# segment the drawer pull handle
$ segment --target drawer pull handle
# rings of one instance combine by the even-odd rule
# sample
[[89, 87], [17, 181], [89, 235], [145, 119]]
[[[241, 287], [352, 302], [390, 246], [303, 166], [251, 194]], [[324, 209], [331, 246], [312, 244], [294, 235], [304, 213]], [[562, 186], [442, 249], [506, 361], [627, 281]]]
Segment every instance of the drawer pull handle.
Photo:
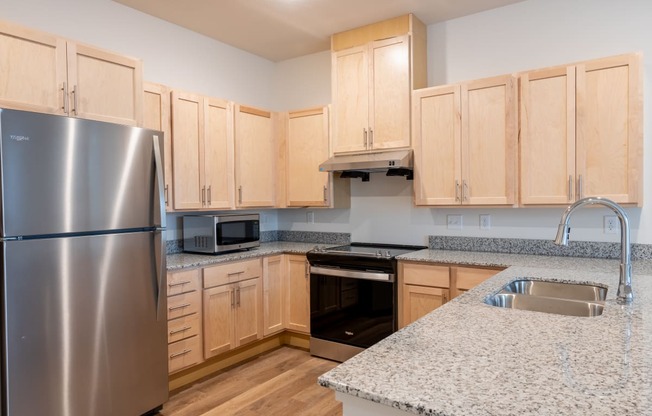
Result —
[[180, 281], [182, 282], [172, 283], [168, 284], [169, 288], [172, 288], [178, 286], [182, 286], [186, 284], [190, 284], [192, 282], [190, 281]]
[[230, 276], [237, 275], [245, 273], [244, 269], [243, 271], [239, 271], [228, 273], [227, 272], [227, 276]]
[[192, 352], [192, 349], [184, 349], [183, 351], [178, 353], [172, 354], [171, 354], [169, 358], [172, 359], [185, 355], [186, 355], [191, 352]]
[[191, 329], [193, 327], [187, 326], [180, 329], [176, 330], [174, 330], [169, 332], [169, 335], [173, 335], [184, 332]]
[[183, 309], [187, 307], [191, 306], [190, 302], [185, 304], [174, 307], [169, 307], [169, 311], [171, 312], [176, 310]]

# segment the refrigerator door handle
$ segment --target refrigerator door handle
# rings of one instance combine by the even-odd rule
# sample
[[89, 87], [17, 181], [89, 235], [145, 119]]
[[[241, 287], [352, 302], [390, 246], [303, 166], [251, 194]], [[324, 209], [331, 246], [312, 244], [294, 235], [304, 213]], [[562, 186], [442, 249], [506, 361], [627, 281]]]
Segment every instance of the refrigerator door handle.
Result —
[[161, 149], [158, 135], [153, 135], [153, 144], [155, 164], [156, 178], [157, 183], [158, 187], [159, 205], [160, 211], [160, 228], [166, 228], [165, 194], [164, 175], [164, 169], [163, 165]]
[[153, 144], [156, 175], [156, 179], [158, 186], [159, 203], [160, 213], [160, 227], [156, 232], [155, 248], [157, 242], [159, 247], [158, 254], [154, 255], [159, 257], [156, 263], [156, 275], [157, 291], [156, 308], [157, 320], [167, 319], [167, 315], [163, 311], [164, 306], [163, 303], [166, 298], [165, 287], [163, 281], [166, 274], [165, 266], [166, 262], [166, 249], [163, 235], [166, 224], [165, 200], [163, 162], [162, 161], [161, 149], [158, 135], [153, 135]]

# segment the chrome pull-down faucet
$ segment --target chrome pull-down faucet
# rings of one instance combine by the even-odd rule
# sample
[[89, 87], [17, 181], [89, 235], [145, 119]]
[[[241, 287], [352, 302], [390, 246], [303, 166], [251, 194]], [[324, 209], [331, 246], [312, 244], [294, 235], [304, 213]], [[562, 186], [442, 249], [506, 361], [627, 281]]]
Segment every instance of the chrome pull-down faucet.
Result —
[[608, 199], [599, 197], [587, 197], [577, 201], [566, 209], [562, 216], [554, 242], [558, 245], [564, 246], [568, 245], [568, 237], [570, 229], [569, 224], [570, 217], [574, 210], [585, 205], [602, 205], [611, 209], [617, 215], [620, 222], [621, 236], [621, 259], [619, 284], [617, 294], [617, 302], [620, 304], [628, 304], [632, 302], [633, 298], [631, 279], [631, 251], [630, 238], [629, 234], [630, 230], [628, 218], [622, 207], [616, 203]]

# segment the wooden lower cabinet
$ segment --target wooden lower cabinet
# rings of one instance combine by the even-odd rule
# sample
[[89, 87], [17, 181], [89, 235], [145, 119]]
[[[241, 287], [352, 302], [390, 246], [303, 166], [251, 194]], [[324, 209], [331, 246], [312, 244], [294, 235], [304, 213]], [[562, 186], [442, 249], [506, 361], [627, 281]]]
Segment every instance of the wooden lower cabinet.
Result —
[[444, 288], [412, 285], [404, 285], [403, 295], [402, 299], [403, 305], [404, 326], [417, 320], [447, 302], [449, 298], [449, 290]]
[[455, 297], [471, 289], [498, 273], [503, 269], [497, 268], [479, 268], [469, 267], [451, 266], [450, 268], [452, 293], [452, 297]]
[[287, 269], [285, 266], [286, 260], [286, 255], [279, 255], [277, 256], [265, 257], [263, 260], [263, 320], [264, 322], [263, 335], [267, 336], [284, 330], [286, 323], [286, 314], [285, 310], [286, 302], [285, 293], [286, 284], [285, 273]]
[[447, 265], [432, 263], [399, 262], [399, 286], [398, 290], [399, 306], [398, 324], [401, 329], [457, 296], [481, 283], [499, 272], [503, 268], [490, 268]]
[[[262, 264], [260, 259], [229, 263], [204, 269], [204, 292], [203, 296], [204, 334], [204, 357], [209, 358], [262, 338], [263, 334], [262, 279]], [[213, 278], [221, 275], [224, 279]], [[221, 273], [222, 269], [226, 269], [226, 273]], [[210, 284], [217, 284], [213, 288]]]
[[293, 331], [310, 334], [310, 280], [309, 265], [305, 255], [286, 255], [287, 262], [286, 275], [286, 307], [287, 321], [286, 328]]
[[168, 366], [169, 374], [203, 362], [202, 345], [202, 333], [201, 328], [202, 314], [200, 286], [201, 269], [195, 269], [176, 272], [167, 273], [167, 291], [168, 295], [167, 302], [168, 332]]

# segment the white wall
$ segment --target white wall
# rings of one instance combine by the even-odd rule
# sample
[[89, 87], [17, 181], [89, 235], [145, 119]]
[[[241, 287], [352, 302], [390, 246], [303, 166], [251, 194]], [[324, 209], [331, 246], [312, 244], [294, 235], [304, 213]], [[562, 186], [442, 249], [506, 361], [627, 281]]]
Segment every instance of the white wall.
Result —
[[[531, 0], [509, 6], [429, 26], [428, 43], [429, 85], [444, 84], [637, 51], [644, 52], [645, 102], [649, 104], [652, 98], [652, 3], [648, 0]], [[353, 241], [425, 243], [427, 235], [448, 235], [553, 239], [562, 208], [534, 209], [529, 208], [511, 209], [433, 209], [412, 207], [411, 184], [400, 178], [389, 178], [373, 175], [370, 183], [353, 180], [351, 210], [315, 211], [315, 224], [306, 223], [305, 210], [279, 211], [279, 227], [283, 229], [351, 232]], [[645, 117], [645, 161], [646, 207], [627, 209], [631, 224], [633, 242], [652, 244], [652, 170], [651, 117]], [[577, 240], [618, 241], [618, 235], [603, 234], [603, 216], [611, 212], [595, 207], [579, 212], [573, 216], [571, 238]], [[448, 214], [463, 214], [463, 230], [447, 230], [446, 219]], [[491, 230], [479, 230], [479, 214], [491, 214]]]
[[29, 27], [52, 33], [143, 60], [145, 80], [204, 94], [236, 101], [243, 104], [275, 109], [274, 76], [275, 66], [272, 62], [190, 31], [109, 0], [1, 0], [0, 5], [0, 18]]
[[331, 103], [331, 57], [330, 50], [293, 59], [284, 61], [276, 64], [274, 82], [274, 95], [278, 110], [290, 110], [301, 109], [324, 105]]

